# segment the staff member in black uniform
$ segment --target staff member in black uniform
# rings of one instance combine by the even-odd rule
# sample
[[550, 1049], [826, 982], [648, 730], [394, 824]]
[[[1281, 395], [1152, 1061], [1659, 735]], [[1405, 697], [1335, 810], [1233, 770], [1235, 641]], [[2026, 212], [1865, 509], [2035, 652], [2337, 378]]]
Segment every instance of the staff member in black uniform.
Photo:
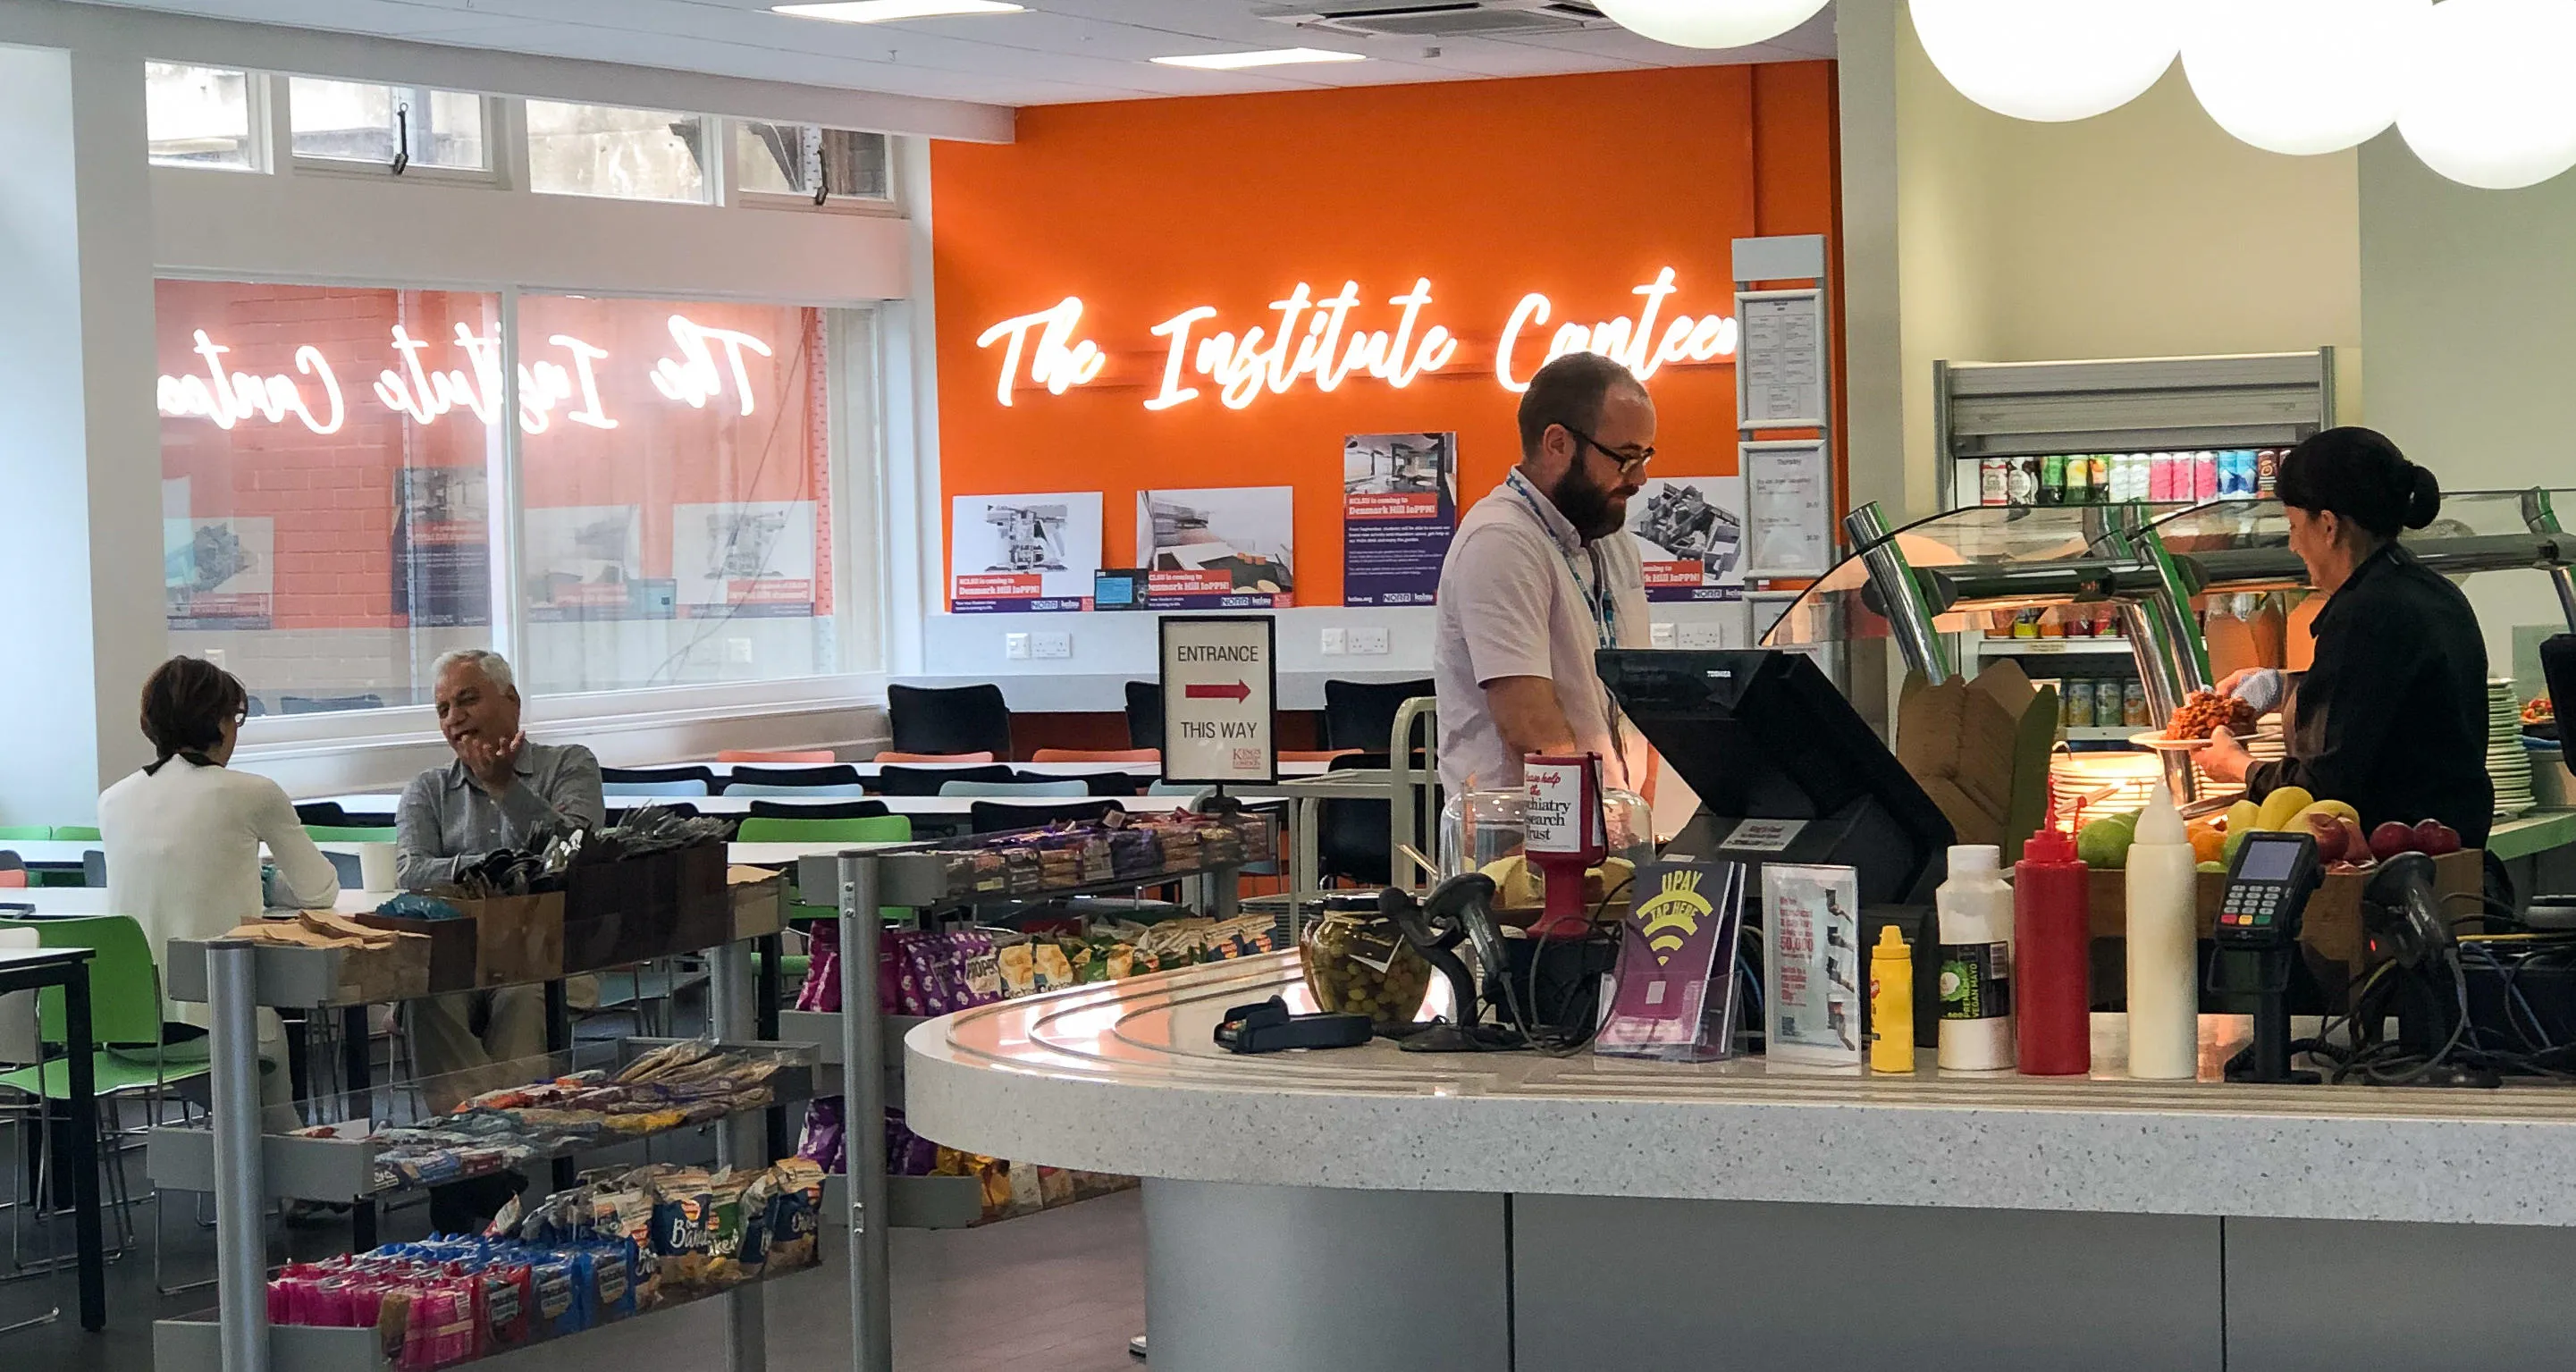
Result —
[[[2432, 472], [2411, 463], [2388, 438], [2370, 429], [2347, 427], [2322, 431], [2293, 449], [2280, 465], [2277, 490], [2288, 520], [2290, 547], [2304, 563], [2313, 589], [2331, 597], [2313, 622], [2314, 663], [2294, 684], [2287, 758], [2258, 765], [2225, 729], [2198, 757], [2204, 770], [2223, 781], [2243, 781], [2254, 800], [2290, 784], [2355, 806], [2365, 832], [2383, 822], [2436, 820], [2458, 831], [2465, 847], [2483, 847], [2492, 823], [2494, 790], [2484, 763], [2488, 736], [2487, 658], [2477, 619], [2463, 592], [2395, 542], [2401, 529], [2426, 527], [2440, 511], [2440, 487]], [[2252, 672], [2239, 672], [2221, 688], [2251, 698], [2280, 693]]]

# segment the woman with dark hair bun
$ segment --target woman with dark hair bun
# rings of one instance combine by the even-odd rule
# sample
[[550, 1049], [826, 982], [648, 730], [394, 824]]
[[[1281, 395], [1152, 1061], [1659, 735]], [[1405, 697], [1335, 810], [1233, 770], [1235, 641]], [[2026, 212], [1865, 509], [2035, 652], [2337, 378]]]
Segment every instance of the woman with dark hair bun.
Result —
[[[286, 793], [273, 779], [228, 768], [249, 701], [239, 680], [200, 657], [174, 657], [153, 672], [141, 694], [141, 730], [157, 752], [155, 761], [109, 787], [98, 799], [98, 819], [107, 861], [109, 908], [137, 919], [157, 960], [167, 961], [169, 940], [217, 938], [263, 913], [262, 845], [274, 861], [279, 902], [303, 908], [329, 908], [340, 893], [336, 870], [304, 830]], [[269, 1012], [261, 1012], [261, 1056], [270, 1064], [282, 1063], [282, 1028]], [[283, 1072], [271, 1070], [263, 1077], [264, 1098], [273, 1108], [288, 1096]], [[180, 1022], [204, 1027], [203, 1005], [175, 1004]]]
[[2493, 789], [2485, 765], [2488, 730], [2487, 658], [2476, 615], [2459, 587], [2425, 567], [2397, 539], [2403, 530], [2426, 528], [2440, 513], [2439, 481], [2375, 430], [2350, 427], [2325, 430], [2295, 447], [2282, 462], [2276, 487], [2289, 525], [2289, 547], [2301, 558], [2313, 589], [2330, 597], [2315, 621], [2312, 667], [2293, 683], [2268, 669], [2237, 672], [2220, 686], [2263, 707], [2292, 695], [2287, 759], [2258, 766], [2224, 729], [2199, 756], [2204, 770], [2223, 780], [2243, 780], [2252, 799], [2290, 785], [2355, 806], [2366, 831], [2384, 822], [2436, 820], [2458, 831], [2465, 847], [2483, 847], [2493, 818]]

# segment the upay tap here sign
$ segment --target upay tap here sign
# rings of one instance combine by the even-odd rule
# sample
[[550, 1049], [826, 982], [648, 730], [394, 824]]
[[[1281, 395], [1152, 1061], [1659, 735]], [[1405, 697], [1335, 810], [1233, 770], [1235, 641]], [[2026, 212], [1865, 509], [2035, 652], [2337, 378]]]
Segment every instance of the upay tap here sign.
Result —
[[1275, 622], [1271, 617], [1166, 616], [1160, 620], [1161, 680], [1164, 709], [1163, 776], [1166, 781], [1217, 784], [1273, 784], [1277, 779], [1274, 721], [1276, 682]]

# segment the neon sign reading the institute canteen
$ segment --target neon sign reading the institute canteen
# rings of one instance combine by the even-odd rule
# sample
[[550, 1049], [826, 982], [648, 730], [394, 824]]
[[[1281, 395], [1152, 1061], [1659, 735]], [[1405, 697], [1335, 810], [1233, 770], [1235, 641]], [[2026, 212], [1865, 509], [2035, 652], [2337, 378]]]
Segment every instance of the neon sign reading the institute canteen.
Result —
[[[192, 350], [202, 361], [203, 373], [158, 378], [158, 408], [165, 417], [206, 417], [226, 431], [255, 418], [276, 425], [292, 418], [316, 435], [336, 434], [345, 423], [346, 407], [338, 378], [318, 347], [303, 344], [293, 354], [296, 375], [228, 371], [223, 360], [231, 350], [197, 329]], [[463, 367], [437, 367], [427, 359], [433, 340], [413, 336], [403, 324], [392, 325], [390, 339], [398, 363], [380, 372], [371, 388], [378, 404], [426, 426], [459, 408], [489, 425], [504, 403], [500, 341], [458, 322], [450, 342], [465, 357]], [[773, 357], [771, 346], [746, 332], [705, 327], [675, 313], [666, 322], [680, 357], [658, 359], [647, 374], [659, 394], [701, 410], [731, 387], [743, 417], [756, 413], [746, 356]], [[619, 425], [603, 407], [598, 374], [612, 354], [569, 334], [554, 334], [545, 346], [560, 353], [520, 362], [518, 374], [519, 426], [530, 435], [548, 432], [556, 418], [604, 431]], [[318, 408], [303, 391], [307, 380], [321, 392]]]
[[[1420, 277], [1409, 290], [1384, 302], [1397, 311], [1390, 329], [1359, 328], [1353, 317], [1363, 304], [1358, 283], [1348, 280], [1337, 294], [1322, 299], [1303, 281], [1268, 307], [1277, 320], [1237, 331], [1216, 326], [1221, 311], [1210, 305], [1184, 310], [1149, 331], [1162, 342], [1159, 381], [1144, 407], [1159, 412], [1201, 399], [1205, 381], [1225, 407], [1242, 410], [1265, 394], [1285, 394], [1302, 383], [1329, 394], [1357, 374], [1400, 389], [1450, 366], [1461, 346], [1448, 327], [1423, 319], [1435, 302], [1431, 281]], [[1542, 292], [1525, 294], [1506, 321], [1495, 351], [1491, 374], [1506, 391], [1521, 393], [1539, 365], [1572, 352], [1591, 351], [1617, 359], [1644, 380], [1668, 365], [1712, 362], [1735, 353], [1739, 323], [1725, 314], [1660, 316], [1679, 286], [1670, 267], [1631, 292], [1643, 301], [1636, 313], [1591, 323], [1566, 321], [1536, 342], [1554, 315], [1554, 302]], [[977, 338], [980, 350], [1003, 345], [996, 398], [1009, 407], [1022, 378], [1060, 396], [1099, 377], [1108, 360], [1098, 343], [1078, 335], [1085, 303], [1070, 296], [1045, 310], [1000, 321]]]

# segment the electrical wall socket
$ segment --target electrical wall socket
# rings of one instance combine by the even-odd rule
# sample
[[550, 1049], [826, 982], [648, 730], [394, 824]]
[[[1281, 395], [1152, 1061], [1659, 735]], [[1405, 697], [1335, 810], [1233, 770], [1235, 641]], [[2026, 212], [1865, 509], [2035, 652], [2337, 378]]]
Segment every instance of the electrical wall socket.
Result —
[[1070, 632], [1038, 632], [1031, 636], [1031, 654], [1035, 659], [1052, 660], [1068, 659], [1073, 655]]
[[1350, 652], [1348, 628], [1336, 626], [1321, 629], [1320, 654], [1327, 656], [1340, 656]]
[[726, 644], [727, 661], [731, 664], [746, 665], [754, 663], [754, 641], [747, 637], [729, 637]]
[[226, 661], [226, 655], [225, 650], [218, 648], [208, 648], [203, 651], [202, 655], [205, 661], [220, 669], [224, 668]]
[[1726, 647], [1724, 626], [1711, 623], [1691, 623], [1679, 625], [1679, 646], [1685, 649], [1712, 650]]
[[1382, 626], [1350, 629], [1350, 648], [1353, 655], [1387, 655], [1390, 650], [1390, 631]]
[[1025, 632], [1012, 632], [1005, 635], [1005, 657], [1010, 660], [1028, 660], [1032, 657], [1031, 635]]
[[1650, 624], [1650, 647], [1657, 649], [1670, 649], [1676, 646], [1676, 626], [1668, 621]]

